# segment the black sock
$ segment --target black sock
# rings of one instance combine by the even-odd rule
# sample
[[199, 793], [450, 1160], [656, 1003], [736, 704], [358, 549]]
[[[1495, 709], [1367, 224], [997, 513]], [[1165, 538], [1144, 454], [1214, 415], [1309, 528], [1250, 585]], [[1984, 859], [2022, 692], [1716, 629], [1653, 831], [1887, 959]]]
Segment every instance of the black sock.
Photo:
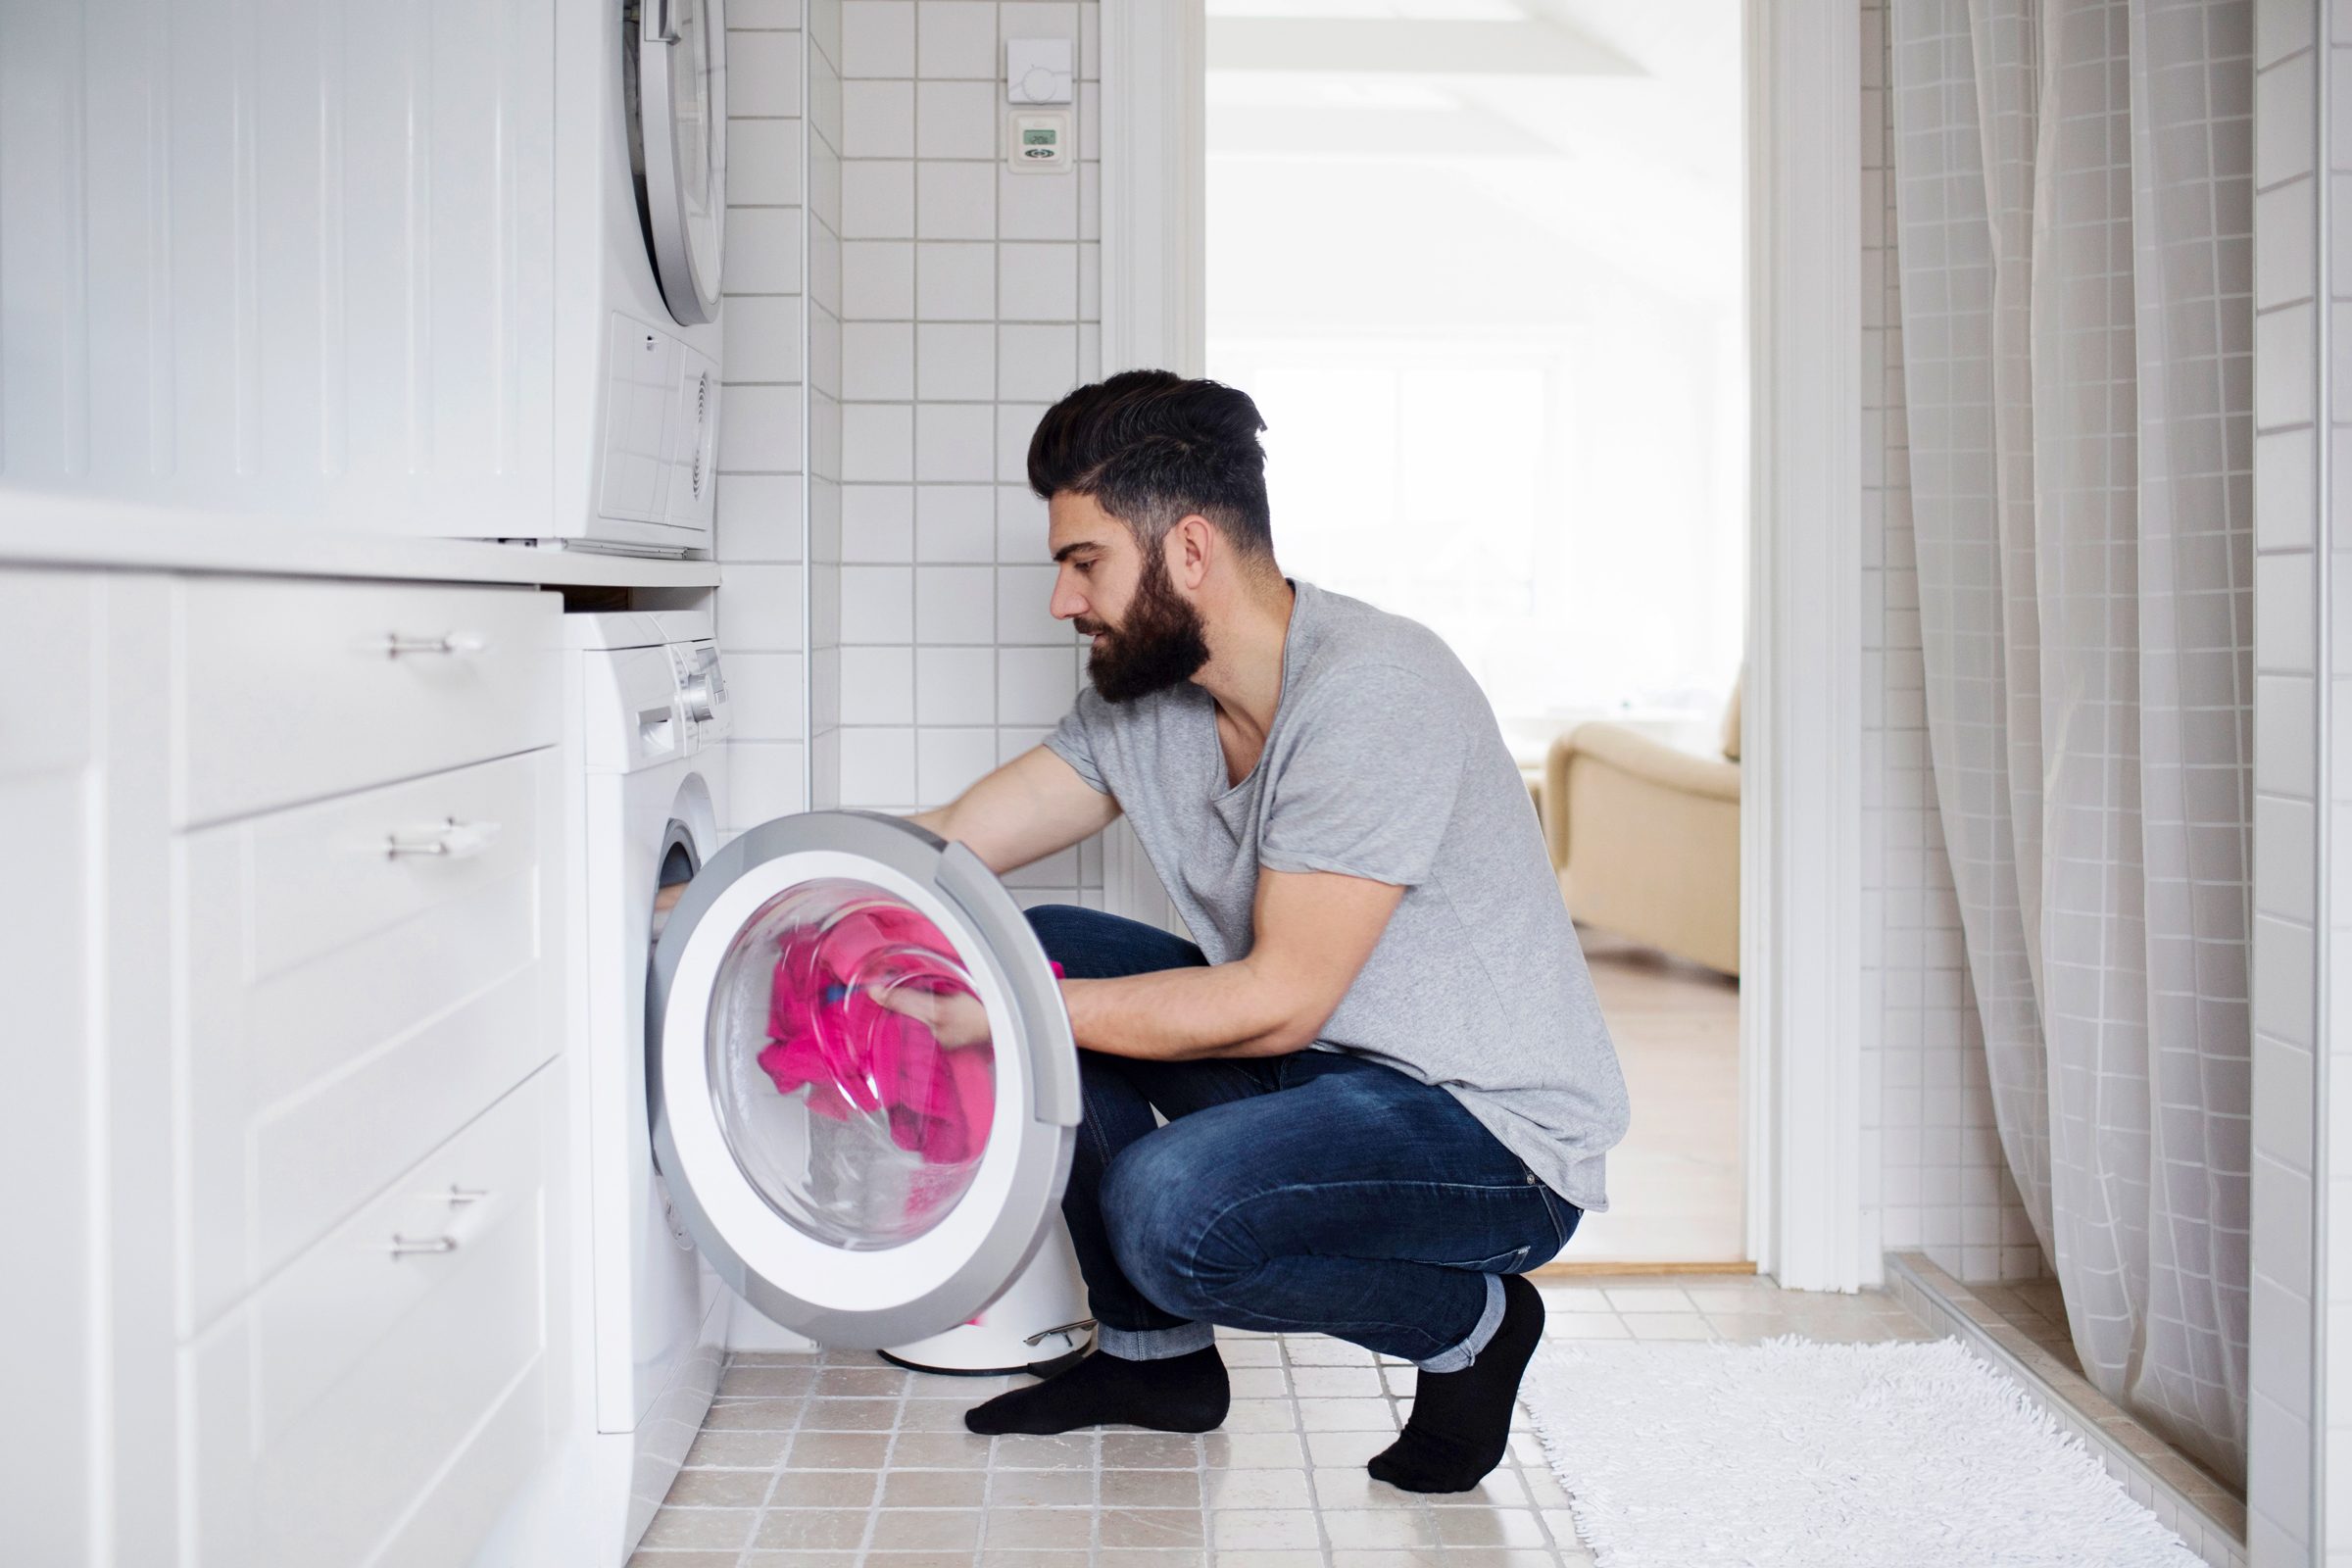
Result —
[[1424, 1493], [1456, 1493], [1471, 1490], [1502, 1461], [1521, 1377], [1540, 1341], [1545, 1312], [1539, 1292], [1521, 1276], [1503, 1276], [1504, 1313], [1494, 1334], [1470, 1367], [1447, 1373], [1419, 1372], [1411, 1413], [1398, 1441], [1367, 1463], [1371, 1476], [1403, 1490]]
[[1165, 1359], [1134, 1361], [1096, 1351], [1067, 1369], [1036, 1385], [1010, 1391], [965, 1412], [965, 1424], [973, 1433], [1052, 1435], [1104, 1424], [1123, 1424], [1169, 1432], [1195, 1433], [1212, 1430], [1224, 1421], [1230, 1401], [1229, 1381], [1222, 1359], [1214, 1347]]

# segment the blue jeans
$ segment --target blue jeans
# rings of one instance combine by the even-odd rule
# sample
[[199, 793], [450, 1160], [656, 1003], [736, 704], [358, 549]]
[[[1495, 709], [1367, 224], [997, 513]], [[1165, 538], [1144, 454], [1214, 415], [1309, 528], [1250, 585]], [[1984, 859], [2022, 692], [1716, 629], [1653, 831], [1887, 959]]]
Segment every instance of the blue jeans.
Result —
[[[1443, 1373], [1468, 1366], [1493, 1336], [1503, 1310], [1499, 1277], [1547, 1262], [1572, 1235], [1582, 1211], [1550, 1191], [1448, 1093], [1367, 1058], [1330, 1050], [1244, 1059], [1143, 1060], [1081, 1050], [1084, 1114], [1063, 1207], [1105, 1352], [1132, 1360], [1171, 1357], [1210, 1346], [1213, 1324], [1263, 1331], [1322, 1332]], [[1198, 946], [1153, 926], [1075, 906], [1041, 906], [1028, 915], [1046, 950], [1072, 978], [1112, 977], [1207, 962]]]

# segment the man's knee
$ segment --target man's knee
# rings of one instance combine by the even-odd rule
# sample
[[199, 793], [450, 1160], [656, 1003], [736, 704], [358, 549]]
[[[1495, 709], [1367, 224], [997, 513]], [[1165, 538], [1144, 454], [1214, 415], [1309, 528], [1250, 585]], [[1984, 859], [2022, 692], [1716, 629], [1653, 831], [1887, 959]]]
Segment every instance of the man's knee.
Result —
[[1066, 964], [1083, 940], [1087, 927], [1100, 919], [1101, 912], [1079, 906], [1050, 904], [1033, 906], [1026, 911], [1029, 924], [1049, 957]]
[[1181, 1136], [1176, 1123], [1131, 1144], [1111, 1161], [1101, 1188], [1106, 1234], [1122, 1270], [1144, 1295], [1164, 1310], [1190, 1317], [1206, 1317], [1224, 1298], [1224, 1291], [1262, 1261], [1250, 1249], [1230, 1193], [1213, 1160], [1204, 1159], [1196, 1140]]

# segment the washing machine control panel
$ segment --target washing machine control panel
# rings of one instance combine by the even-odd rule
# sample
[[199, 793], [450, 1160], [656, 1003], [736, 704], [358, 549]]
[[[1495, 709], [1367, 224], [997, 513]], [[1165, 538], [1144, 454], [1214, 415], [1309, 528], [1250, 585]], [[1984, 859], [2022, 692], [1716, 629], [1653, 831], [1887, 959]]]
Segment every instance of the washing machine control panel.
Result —
[[676, 684], [678, 718], [681, 728], [693, 735], [698, 743], [707, 743], [726, 735], [731, 728], [729, 700], [717, 650], [712, 642], [671, 643], [667, 648]]

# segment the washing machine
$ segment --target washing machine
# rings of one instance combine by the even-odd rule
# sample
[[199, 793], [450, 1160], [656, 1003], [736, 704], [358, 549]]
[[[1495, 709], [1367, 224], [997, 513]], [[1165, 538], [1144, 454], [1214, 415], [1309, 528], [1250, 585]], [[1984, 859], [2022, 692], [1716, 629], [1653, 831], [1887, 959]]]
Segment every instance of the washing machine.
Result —
[[[698, 1433], [721, 1374], [737, 1296], [781, 1328], [823, 1346], [881, 1349], [915, 1364], [971, 1372], [1052, 1364], [1084, 1348], [1083, 1294], [1057, 1213], [1080, 1111], [1076, 1051], [1054, 976], [1020, 907], [975, 856], [897, 817], [817, 811], [772, 820], [719, 845], [730, 701], [707, 614], [663, 612], [566, 615], [567, 843], [577, 890], [568, 921], [570, 1148], [568, 1363], [572, 1417], [558, 1457], [532, 1485], [477, 1559], [482, 1568], [615, 1568], [629, 1557]], [[867, 1003], [907, 985], [965, 997], [983, 1025], [969, 1041], [889, 1034], [897, 1014]], [[822, 1039], [778, 1020], [796, 995]], [[686, 885], [665, 919], [653, 907], [662, 887]]]

